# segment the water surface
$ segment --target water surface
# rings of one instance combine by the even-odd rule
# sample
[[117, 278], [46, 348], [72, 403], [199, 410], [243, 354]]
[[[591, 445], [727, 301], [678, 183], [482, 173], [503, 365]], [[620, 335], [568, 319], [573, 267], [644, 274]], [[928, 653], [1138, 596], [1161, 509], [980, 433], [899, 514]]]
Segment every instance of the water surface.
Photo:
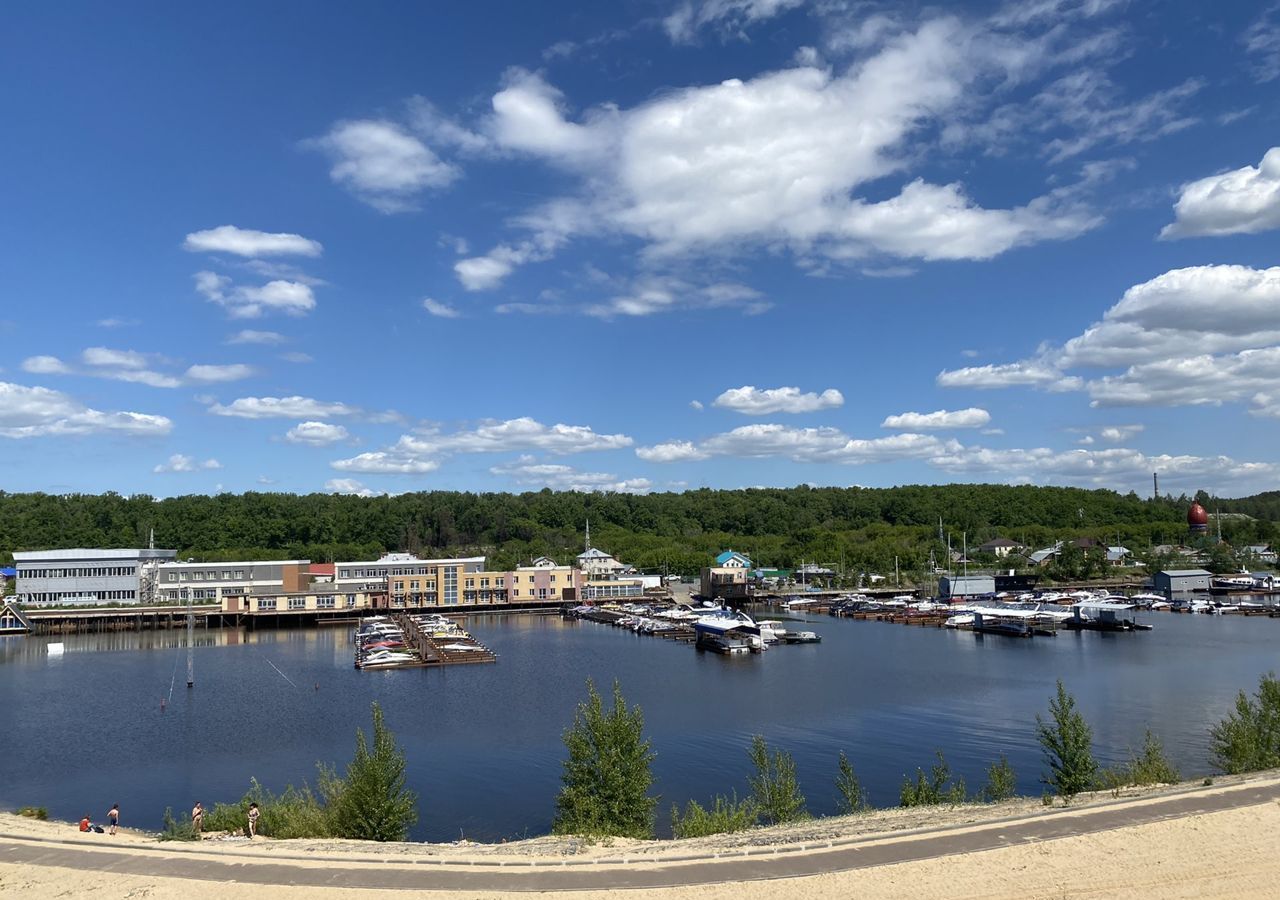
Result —
[[[1071, 633], [1029, 640], [805, 615], [824, 643], [778, 647], [762, 655], [728, 658], [602, 625], [541, 616], [474, 616], [468, 627], [500, 655], [497, 664], [373, 672], [353, 670], [349, 629], [197, 632], [194, 690], [185, 687], [186, 653], [182, 631], [0, 638], [0, 806], [43, 805], [58, 819], [103, 818], [110, 804], [120, 802], [125, 824], [158, 828], [164, 808], [236, 799], [254, 776], [272, 789], [314, 780], [316, 761], [344, 764], [351, 757], [356, 727], [370, 728], [370, 701], [378, 701], [409, 760], [409, 785], [422, 796], [415, 840], [497, 840], [548, 831], [564, 753], [561, 737], [591, 676], [605, 691], [616, 677], [630, 702], [641, 704], [654, 749], [659, 831], [666, 830], [671, 804], [746, 789], [746, 746], [757, 732], [794, 755], [811, 812], [832, 813], [837, 752], [845, 750], [877, 805], [895, 805], [903, 775], [930, 764], [936, 747], [976, 791], [988, 763], [1007, 753], [1024, 792], [1038, 794], [1043, 764], [1033, 727], [1061, 677], [1094, 728], [1097, 755], [1106, 763], [1120, 761], [1151, 727], [1187, 775], [1207, 772], [1208, 726], [1225, 715], [1239, 688], [1254, 689], [1261, 674], [1279, 667], [1280, 619], [1152, 614], [1153, 632], [1128, 634]], [[54, 640], [65, 644], [61, 658], [46, 651]]]

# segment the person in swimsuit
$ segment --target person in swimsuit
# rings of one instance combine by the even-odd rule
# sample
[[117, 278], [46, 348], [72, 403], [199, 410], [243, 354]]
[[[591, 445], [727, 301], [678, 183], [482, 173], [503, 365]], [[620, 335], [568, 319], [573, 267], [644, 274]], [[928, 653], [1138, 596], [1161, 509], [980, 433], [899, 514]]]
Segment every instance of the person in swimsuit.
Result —
[[109, 811], [107, 816], [109, 827], [109, 834], [114, 835], [117, 833], [117, 829], [119, 817], [119, 811], [118, 804], [113, 804]]
[[204, 809], [200, 802], [196, 802], [192, 810], [191, 816], [193, 829], [197, 835], [202, 835]]
[[256, 834], [256, 829], [258, 820], [260, 813], [257, 803], [251, 803], [248, 810], [248, 837], [252, 840]]

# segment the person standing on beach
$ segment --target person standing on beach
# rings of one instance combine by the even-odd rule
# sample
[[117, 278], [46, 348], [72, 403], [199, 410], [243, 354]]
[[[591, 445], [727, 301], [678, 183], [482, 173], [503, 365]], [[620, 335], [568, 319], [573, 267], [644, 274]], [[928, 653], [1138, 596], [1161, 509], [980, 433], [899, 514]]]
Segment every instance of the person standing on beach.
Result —
[[200, 802], [196, 802], [191, 813], [192, 826], [197, 836], [202, 835], [204, 809]]
[[257, 824], [260, 813], [257, 803], [251, 803], [248, 810], [248, 836], [251, 840], [255, 837]]
[[118, 804], [113, 804], [107, 815], [109, 827], [108, 834], [116, 835], [119, 817], [119, 811]]

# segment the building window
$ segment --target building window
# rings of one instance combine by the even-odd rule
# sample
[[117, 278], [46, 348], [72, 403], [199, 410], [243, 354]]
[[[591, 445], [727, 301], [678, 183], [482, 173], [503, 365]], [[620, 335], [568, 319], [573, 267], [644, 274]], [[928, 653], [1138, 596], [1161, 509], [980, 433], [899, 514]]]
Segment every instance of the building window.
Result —
[[236, 570], [234, 574], [235, 580], [244, 580], [245, 576], [244, 570]]
[[447, 605], [456, 605], [458, 601], [458, 573], [456, 567], [447, 567], [444, 571], [444, 603]]
[[554, 584], [557, 580], [557, 576], [555, 574], [551, 574], [550, 577], [550, 582]]
[[231, 580], [233, 574], [228, 570], [224, 570], [221, 574], [221, 580]]
[[317, 600], [317, 609], [335, 609], [335, 598], [331, 596], [326, 597], [319, 597]]
[[173, 582], [177, 580], [177, 575], [174, 573], [168, 573], [167, 581]]
[[262, 611], [275, 610], [277, 607], [277, 602], [275, 598], [259, 598], [257, 601], [257, 610]]
[[300, 610], [305, 609], [306, 603], [306, 597], [292, 597], [288, 599], [288, 608], [291, 610]]
[[346, 605], [349, 609], [355, 607], [356, 603], [356, 594], [347, 594], [346, 597]]
[[187, 581], [187, 573], [181, 572], [179, 575], [179, 580], [184, 582]]

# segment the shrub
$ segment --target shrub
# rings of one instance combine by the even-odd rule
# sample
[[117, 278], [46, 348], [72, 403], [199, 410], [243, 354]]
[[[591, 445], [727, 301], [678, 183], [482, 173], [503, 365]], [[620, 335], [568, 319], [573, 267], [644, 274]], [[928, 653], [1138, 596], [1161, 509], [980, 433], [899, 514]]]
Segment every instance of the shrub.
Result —
[[1172, 784], [1181, 780], [1180, 772], [1165, 755], [1161, 740], [1148, 729], [1145, 734], [1142, 750], [1138, 755], [1131, 754], [1130, 760], [1123, 770], [1129, 783], [1135, 786], [1141, 786], [1159, 784]]
[[653, 821], [658, 798], [647, 795], [652, 783], [651, 764], [655, 755], [648, 741], [643, 738], [643, 714], [638, 706], [628, 709], [617, 680], [613, 686], [613, 709], [606, 714], [593, 682], [587, 679], [588, 699], [577, 707], [573, 724], [562, 736], [569, 754], [563, 764], [562, 787], [557, 799], [552, 829], [555, 834], [575, 834], [591, 837], [617, 836], [643, 839], [653, 837]]
[[20, 816], [31, 818], [44, 821], [48, 819], [48, 813], [46, 807], [40, 807], [24, 806], [16, 810], [16, 814]]
[[845, 753], [840, 751], [838, 761], [838, 772], [835, 781], [839, 796], [837, 801], [840, 811], [845, 814], [853, 814], [867, 811], [871, 808], [866, 793]]
[[980, 794], [982, 799], [990, 803], [996, 803], [1012, 798], [1016, 793], [1016, 775], [1006, 756], [1002, 754], [999, 760], [987, 768], [987, 781]]
[[1036, 721], [1036, 732], [1050, 770], [1049, 776], [1041, 780], [1054, 788], [1058, 795], [1068, 800], [1077, 794], [1095, 786], [1098, 779], [1098, 765], [1092, 754], [1092, 732], [1076, 705], [1073, 697], [1066, 692], [1063, 683], [1059, 679], [1055, 697], [1050, 700], [1051, 721], [1047, 723], [1037, 714]]
[[748, 751], [749, 757], [756, 773], [748, 778], [754, 800], [759, 809], [760, 815], [768, 825], [783, 824], [808, 818], [805, 799], [799, 788], [794, 760], [790, 754], [780, 750], [771, 754], [763, 737], [756, 734]]
[[324, 806], [306, 784], [300, 790], [288, 785], [282, 794], [276, 795], [265, 789], [255, 779], [251, 779], [251, 789], [235, 804], [216, 804], [204, 817], [204, 830], [238, 833], [246, 831], [249, 804], [257, 802], [259, 809], [258, 834], [281, 839], [300, 838], [320, 838], [337, 836], [331, 821], [331, 811]]
[[753, 827], [757, 824], [759, 812], [753, 798], [749, 797], [739, 801], [735, 793], [731, 798], [716, 796], [713, 806], [707, 810], [695, 801], [690, 799], [682, 816], [674, 805], [672, 811], [672, 831], [675, 838], [690, 838], [743, 831]]
[[951, 784], [951, 772], [941, 750], [936, 751], [937, 761], [932, 767], [928, 776], [922, 769], [918, 769], [915, 780], [905, 776], [900, 793], [900, 806], [905, 807], [962, 803], [966, 798], [966, 788], [963, 778], [957, 778]]
[[162, 841], [199, 841], [201, 838], [189, 821], [184, 821], [180, 823], [174, 819], [171, 807], [166, 807], [163, 817], [163, 827], [158, 839]]
[[1236, 774], [1270, 768], [1280, 767], [1280, 682], [1273, 672], [1261, 677], [1255, 698], [1251, 699], [1241, 690], [1238, 695], [1234, 711], [1210, 729], [1212, 762], [1226, 774]]
[[[375, 701], [372, 705], [373, 730], [371, 750], [362, 729], [357, 729], [355, 754], [347, 768], [345, 780], [341, 780], [325, 769], [321, 768], [321, 789], [328, 803], [330, 822], [334, 835], [345, 838], [380, 841], [405, 840], [410, 827], [417, 822], [417, 794], [405, 788], [405, 753], [395, 745], [394, 736], [385, 725], [381, 708]], [[295, 794], [296, 803], [290, 808], [306, 819], [307, 804]]]

